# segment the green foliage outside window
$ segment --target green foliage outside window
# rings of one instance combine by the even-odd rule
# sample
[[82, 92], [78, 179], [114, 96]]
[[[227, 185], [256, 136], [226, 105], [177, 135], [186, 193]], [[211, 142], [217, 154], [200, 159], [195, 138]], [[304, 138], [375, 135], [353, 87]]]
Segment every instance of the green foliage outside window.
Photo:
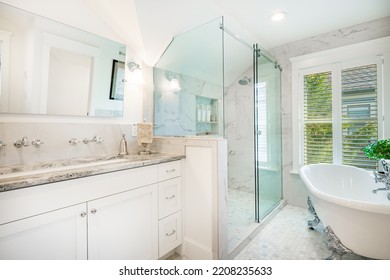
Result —
[[332, 137], [333, 133], [332, 128], [332, 98], [331, 77], [329, 72], [319, 73], [306, 75], [304, 80], [305, 86], [305, 164], [320, 163], [333, 163], [333, 141]]

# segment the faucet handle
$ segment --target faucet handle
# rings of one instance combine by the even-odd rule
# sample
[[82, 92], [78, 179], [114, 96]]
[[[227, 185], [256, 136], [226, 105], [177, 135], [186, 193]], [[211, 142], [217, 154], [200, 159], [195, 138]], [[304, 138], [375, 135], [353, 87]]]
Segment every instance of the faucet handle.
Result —
[[71, 138], [69, 141], [69, 144], [74, 145], [78, 144], [79, 142], [79, 140], [75, 138]]
[[383, 182], [383, 177], [381, 177], [379, 173], [375, 170], [373, 172], [375, 179], [375, 183], [382, 182]]
[[390, 163], [387, 163], [389, 162], [385, 160], [383, 159], [382, 158], [382, 163], [384, 171], [388, 173], [390, 172]]
[[99, 136], [94, 136], [92, 140], [93, 142], [98, 143], [102, 143], [104, 140]]
[[45, 144], [39, 139], [33, 139], [31, 144], [36, 147], [38, 148], [43, 144]]
[[14, 146], [18, 148], [29, 146], [28, 139], [27, 137], [24, 137], [20, 140], [18, 140], [14, 142]]
[[21, 141], [21, 144], [26, 147], [27, 146], [29, 146], [28, 138], [27, 137], [23, 137]]

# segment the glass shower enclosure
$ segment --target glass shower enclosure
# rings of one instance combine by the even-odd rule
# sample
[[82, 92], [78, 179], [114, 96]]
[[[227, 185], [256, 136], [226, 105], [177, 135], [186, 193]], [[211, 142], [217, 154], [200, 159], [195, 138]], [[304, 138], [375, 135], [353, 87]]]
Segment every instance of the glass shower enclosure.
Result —
[[153, 69], [154, 89], [154, 121], [155, 125], [154, 134], [160, 136], [185, 136], [204, 135], [223, 136], [223, 54], [221, 50], [223, 35], [220, 29], [221, 19], [217, 19], [177, 36], [173, 39]]
[[178, 136], [223, 137], [227, 139], [228, 151], [228, 165], [229, 249], [232, 253], [258, 226], [260, 222], [280, 203], [282, 197], [281, 166], [281, 121], [280, 98], [280, 70], [275, 59], [258, 45], [251, 45], [242, 40], [224, 26], [223, 18], [218, 18], [199, 27], [174, 37], [162, 56], [154, 68], [154, 110], [155, 136]]

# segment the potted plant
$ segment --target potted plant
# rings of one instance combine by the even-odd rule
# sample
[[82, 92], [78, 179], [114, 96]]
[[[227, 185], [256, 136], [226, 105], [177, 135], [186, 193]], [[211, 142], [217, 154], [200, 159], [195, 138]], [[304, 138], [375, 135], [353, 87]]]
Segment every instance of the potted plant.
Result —
[[363, 150], [368, 158], [379, 160], [382, 164], [384, 170], [388, 172], [390, 167], [390, 137], [389, 139], [379, 140], [364, 147]]

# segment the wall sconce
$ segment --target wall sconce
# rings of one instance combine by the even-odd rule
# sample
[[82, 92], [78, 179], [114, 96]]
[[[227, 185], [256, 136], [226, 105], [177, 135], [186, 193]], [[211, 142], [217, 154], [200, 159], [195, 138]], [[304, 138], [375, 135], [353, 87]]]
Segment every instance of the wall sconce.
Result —
[[140, 65], [134, 62], [128, 62], [127, 67], [128, 65], [129, 70], [133, 72], [137, 70], [141, 70]]
[[143, 84], [144, 82], [144, 80], [142, 70], [140, 67], [140, 65], [134, 62], [128, 62], [127, 65], [128, 67], [131, 72], [131, 74], [129, 78], [130, 83], [137, 84]]
[[169, 82], [169, 87], [173, 92], [177, 92], [181, 90], [180, 84], [178, 79], [177, 79], [175, 74], [171, 72], [168, 72], [166, 76]]

